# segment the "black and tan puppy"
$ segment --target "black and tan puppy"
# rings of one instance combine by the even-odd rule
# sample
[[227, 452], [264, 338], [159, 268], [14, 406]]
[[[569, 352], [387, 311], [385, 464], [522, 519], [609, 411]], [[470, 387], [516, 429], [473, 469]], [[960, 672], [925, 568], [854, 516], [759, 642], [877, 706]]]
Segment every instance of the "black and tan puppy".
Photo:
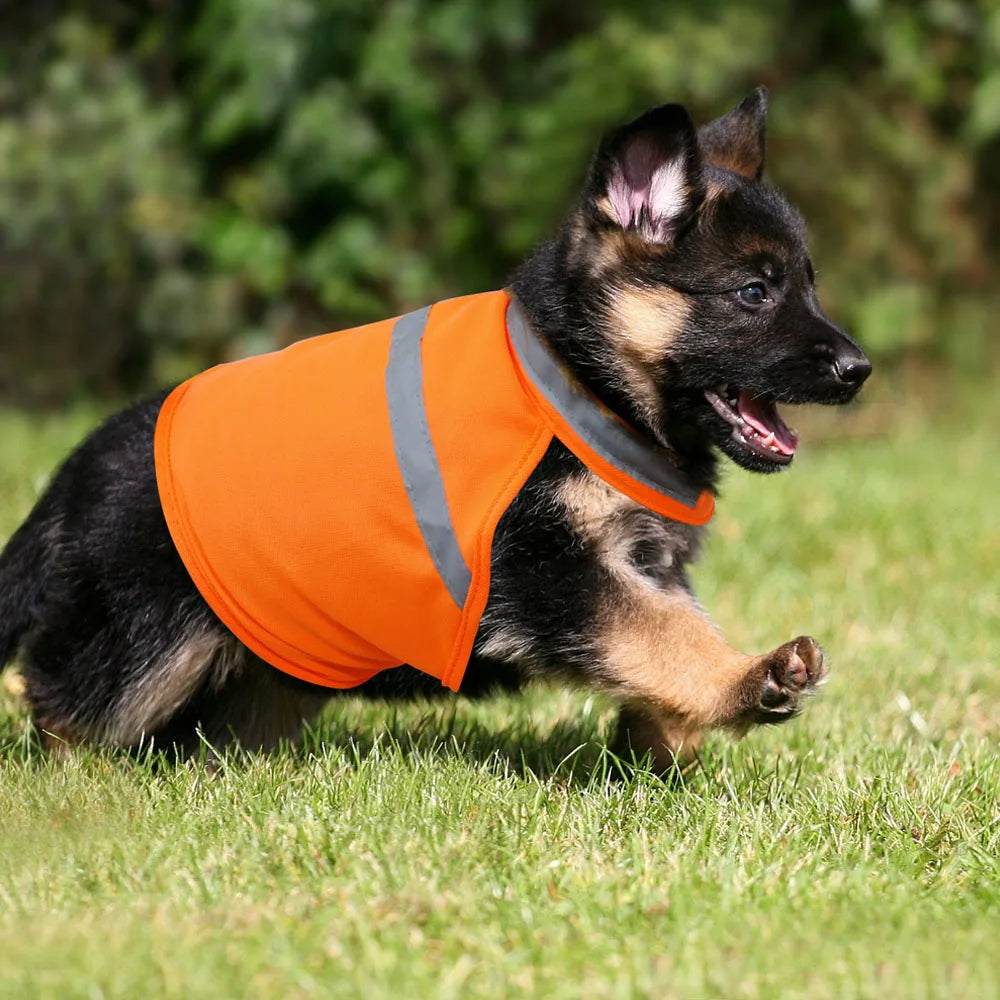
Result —
[[[581, 202], [560, 231], [522, 266], [511, 286], [538, 334], [591, 395], [655, 447], [693, 489], [714, 491], [718, 452], [753, 471], [772, 472], [791, 463], [798, 443], [774, 404], [850, 401], [870, 371], [868, 359], [853, 340], [824, 317], [817, 300], [802, 220], [778, 192], [762, 183], [766, 94], [759, 89], [728, 114], [697, 131], [682, 106], [663, 105], [608, 135], [596, 154]], [[39, 726], [62, 741], [88, 740], [132, 747], [143, 740], [192, 749], [199, 728], [211, 743], [266, 747], [294, 734], [336, 691], [295, 680], [259, 659], [224, 626], [193, 583], [170, 538], [158, 494], [152, 442], [162, 395], [119, 414], [98, 430], [69, 458], [0, 558], [0, 666], [20, 652], [27, 693]], [[824, 674], [822, 652], [811, 638], [799, 637], [762, 656], [744, 654], [728, 646], [693, 597], [686, 573], [704, 529], [657, 515], [609, 485], [555, 438], [495, 527], [488, 598], [461, 690], [470, 696], [550, 676], [597, 688], [622, 701], [619, 749], [651, 753], [666, 768], [678, 749], [696, 747], [705, 726], [742, 731], [753, 724], [790, 718]], [[377, 674], [355, 690], [374, 696], [407, 697], [442, 692], [437, 680], [404, 665]]]

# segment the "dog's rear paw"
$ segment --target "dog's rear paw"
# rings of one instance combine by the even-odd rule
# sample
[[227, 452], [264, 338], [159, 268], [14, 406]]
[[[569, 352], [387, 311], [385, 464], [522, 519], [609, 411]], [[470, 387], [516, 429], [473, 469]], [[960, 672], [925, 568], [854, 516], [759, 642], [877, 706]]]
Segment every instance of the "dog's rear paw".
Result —
[[802, 698], [813, 693], [826, 674], [822, 650], [811, 637], [800, 636], [761, 658], [761, 676], [758, 702], [753, 711], [755, 722], [781, 722], [798, 712]]

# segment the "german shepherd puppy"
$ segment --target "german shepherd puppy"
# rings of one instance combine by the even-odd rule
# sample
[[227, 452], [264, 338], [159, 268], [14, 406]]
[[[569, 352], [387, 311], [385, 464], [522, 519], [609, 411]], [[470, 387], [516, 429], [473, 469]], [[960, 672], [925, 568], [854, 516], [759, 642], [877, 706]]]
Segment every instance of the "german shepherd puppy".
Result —
[[[751, 471], [772, 473], [791, 464], [798, 440], [777, 411], [776, 402], [842, 404], [855, 396], [871, 367], [859, 345], [825, 317], [817, 301], [803, 222], [779, 192], [762, 182], [767, 91], [760, 88], [727, 114], [697, 131], [683, 106], [661, 105], [605, 136], [592, 162], [582, 198], [555, 238], [539, 247], [513, 278], [512, 289], [561, 360], [608, 409], [665, 449], [696, 486], [715, 490], [719, 452]], [[0, 667], [20, 651], [26, 690], [38, 727], [60, 741], [89, 741], [131, 747], [145, 741], [193, 752], [201, 734], [214, 746], [266, 748], [295, 734], [337, 692], [296, 681], [258, 659], [223, 626], [195, 588], [170, 539], [158, 498], [152, 444], [163, 394], [110, 418], [70, 456], [0, 557]], [[614, 491], [555, 440], [498, 525], [493, 548], [490, 593], [462, 690], [469, 695], [516, 688], [529, 679], [555, 677], [608, 692], [623, 704], [615, 748], [651, 758], [664, 771], [695, 749], [706, 726], [736, 730], [789, 719], [824, 676], [823, 654], [813, 638], [799, 637], [763, 655], [748, 655], [729, 647], [693, 597], [686, 570], [699, 548], [703, 529], [664, 519]], [[380, 673], [355, 691], [376, 697], [409, 697], [442, 693], [437, 680], [406, 666]]]

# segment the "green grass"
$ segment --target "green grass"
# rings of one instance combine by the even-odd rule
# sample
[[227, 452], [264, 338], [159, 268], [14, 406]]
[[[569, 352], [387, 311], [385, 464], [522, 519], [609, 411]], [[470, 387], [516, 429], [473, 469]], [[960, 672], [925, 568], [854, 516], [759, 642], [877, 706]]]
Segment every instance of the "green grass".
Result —
[[[734, 472], [728, 477], [711, 544], [696, 577], [701, 597], [738, 646], [763, 651], [803, 631], [816, 635], [829, 652], [833, 679], [801, 719], [734, 744], [714, 737], [686, 789], [673, 792], [642, 772], [623, 784], [605, 779], [611, 763], [600, 751], [614, 714], [602, 700], [553, 690], [474, 706], [455, 700], [397, 710], [349, 701], [329, 711], [302, 747], [267, 757], [227, 760], [217, 771], [84, 751], [49, 758], [31, 738], [10, 672], [0, 691], [0, 997], [510, 997], [1000, 997], [1000, 707], [997, 484], [999, 403], [989, 385], [910, 401], [905, 380], [885, 399], [847, 417], [814, 418], [805, 449], [790, 474], [764, 479]], [[17, 525], [50, 469], [94, 414], [37, 423], [11, 414], [0, 417], [0, 537]]]

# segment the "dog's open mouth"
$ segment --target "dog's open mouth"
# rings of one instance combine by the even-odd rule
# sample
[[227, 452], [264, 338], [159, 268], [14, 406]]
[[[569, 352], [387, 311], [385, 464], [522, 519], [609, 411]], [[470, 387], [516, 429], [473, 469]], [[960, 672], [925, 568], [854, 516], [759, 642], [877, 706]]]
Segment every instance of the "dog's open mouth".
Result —
[[721, 383], [713, 389], [704, 389], [704, 396], [721, 417], [732, 426], [734, 439], [753, 453], [778, 464], [787, 464], [791, 462], [798, 444], [798, 435], [782, 419], [773, 401], [763, 397], [754, 397], [737, 387]]

